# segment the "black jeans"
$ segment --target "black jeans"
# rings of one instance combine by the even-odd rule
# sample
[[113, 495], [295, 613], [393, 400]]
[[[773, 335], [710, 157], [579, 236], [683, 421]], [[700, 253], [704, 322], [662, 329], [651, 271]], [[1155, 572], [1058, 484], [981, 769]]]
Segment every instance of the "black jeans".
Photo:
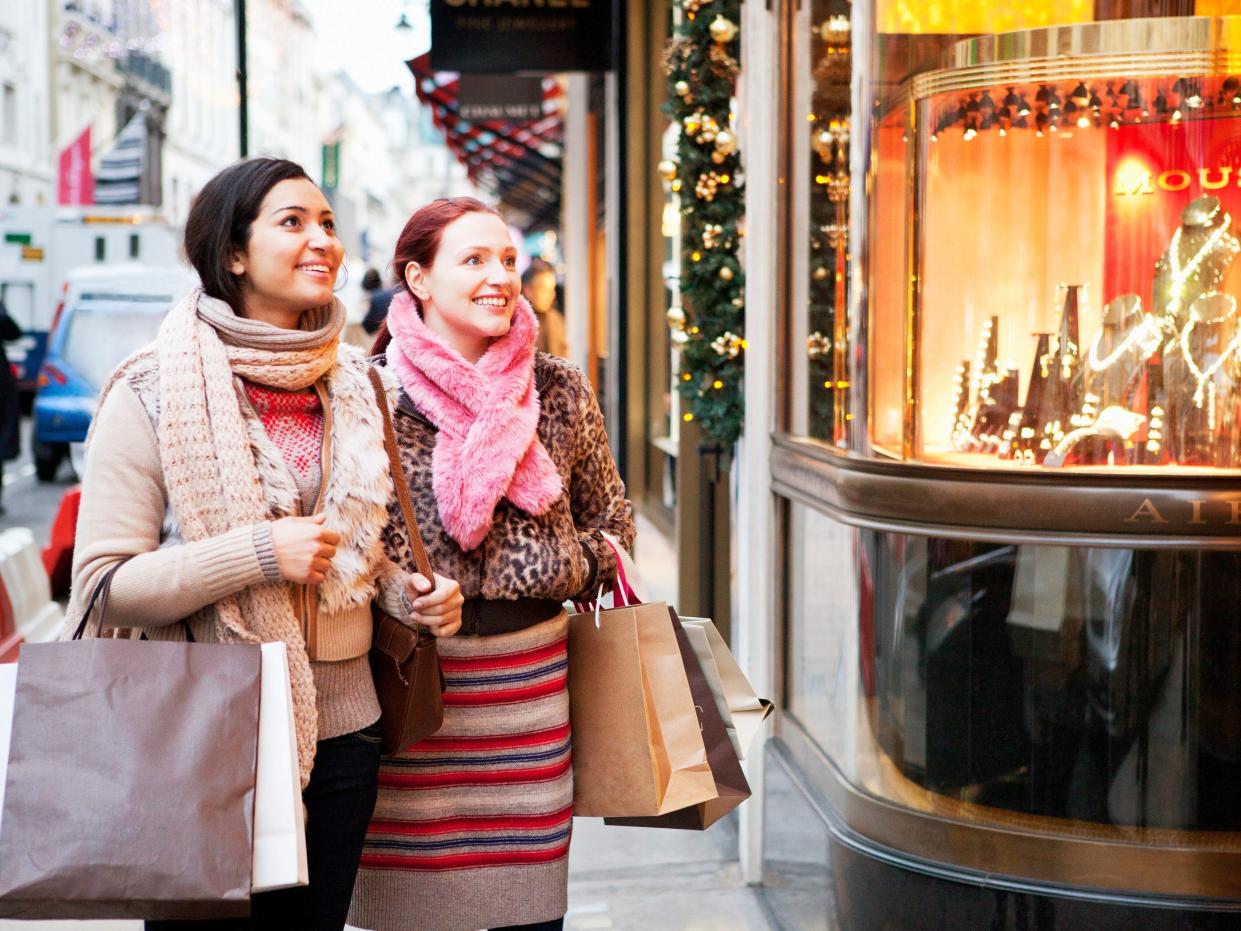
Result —
[[346, 921], [366, 831], [376, 801], [380, 738], [378, 724], [364, 730], [319, 742], [311, 779], [303, 795], [307, 810], [306, 832], [309, 886], [257, 894], [251, 901], [251, 918], [245, 919], [198, 921], [146, 921], [146, 931], [271, 931], [276, 928], [303, 931], [341, 931]]

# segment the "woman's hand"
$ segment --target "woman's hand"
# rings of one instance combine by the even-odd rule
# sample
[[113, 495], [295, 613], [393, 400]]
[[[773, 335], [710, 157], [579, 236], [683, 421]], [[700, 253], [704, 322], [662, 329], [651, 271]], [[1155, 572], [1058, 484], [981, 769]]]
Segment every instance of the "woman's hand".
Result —
[[320, 513], [307, 517], [288, 517], [277, 520], [272, 524], [272, 539], [282, 577], [292, 583], [317, 585], [323, 582], [340, 539], [340, 534], [325, 528], [325, 515]]
[[431, 592], [431, 584], [421, 573], [411, 575], [405, 593], [411, 603], [414, 622], [424, 625], [437, 637], [450, 637], [457, 633], [461, 626], [461, 611], [464, 601], [457, 581], [435, 574], [435, 588]]

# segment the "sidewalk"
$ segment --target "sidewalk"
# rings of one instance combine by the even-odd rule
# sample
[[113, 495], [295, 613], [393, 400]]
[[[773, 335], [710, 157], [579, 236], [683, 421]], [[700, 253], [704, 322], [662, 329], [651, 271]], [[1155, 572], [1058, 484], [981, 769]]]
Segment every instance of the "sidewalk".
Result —
[[[565, 924], [566, 931], [774, 931], [759, 901], [759, 892], [743, 883], [738, 868], [734, 817], [726, 819], [705, 832], [669, 831], [605, 826], [601, 819], [575, 819], [570, 861], [569, 909]], [[649, 523], [639, 518], [637, 561], [647, 600], [675, 600], [675, 554], [671, 546]], [[118, 921], [80, 922], [21, 922], [0, 920], [0, 931], [142, 931], [140, 922]]]

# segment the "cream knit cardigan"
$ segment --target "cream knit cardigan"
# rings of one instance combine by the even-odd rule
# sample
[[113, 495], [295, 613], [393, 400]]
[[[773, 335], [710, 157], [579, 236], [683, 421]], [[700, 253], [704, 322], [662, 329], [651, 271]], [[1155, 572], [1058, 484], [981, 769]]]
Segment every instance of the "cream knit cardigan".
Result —
[[[154, 640], [180, 637], [179, 619], [188, 618], [196, 639], [206, 643], [218, 640], [212, 604], [246, 589], [273, 581], [260, 562], [254, 525], [237, 527], [203, 540], [184, 543], [171, 510], [159, 452], [159, 383], [157, 355], [152, 347], [127, 361], [97, 415], [87, 453], [73, 570], [73, 589], [67, 616], [73, 626], [105, 570], [122, 561], [112, 581], [108, 623], [137, 627]], [[332, 461], [322, 497], [328, 525], [343, 537], [327, 580], [319, 588], [320, 660], [343, 660], [364, 654], [369, 647], [370, 604], [380, 583], [385, 609], [396, 609], [407, 577], [385, 555], [381, 536], [394, 490], [383, 445], [379, 412], [367, 375], [368, 363], [359, 350], [341, 345], [337, 365], [324, 377], [331, 403]], [[298, 513], [299, 491], [279, 451], [248, 406], [241, 405], [270, 520]], [[316, 734], [298, 734], [304, 784], [308, 777]], [[314, 703], [314, 685], [304, 675], [299, 685]], [[304, 644], [294, 641], [289, 648], [302, 654], [301, 668], [306, 670]]]

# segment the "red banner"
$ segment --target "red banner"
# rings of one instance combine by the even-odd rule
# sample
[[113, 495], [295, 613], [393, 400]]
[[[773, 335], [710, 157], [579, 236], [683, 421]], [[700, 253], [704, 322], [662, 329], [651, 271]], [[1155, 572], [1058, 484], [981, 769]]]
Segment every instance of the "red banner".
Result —
[[1180, 214], [1185, 205], [1205, 193], [1218, 197], [1224, 210], [1231, 215], [1233, 232], [1241, 231], [1241, 117], [1133, 124], [1108, 131], [1107, 168], [1108, 181], [1105, 241], [1104, 303], [1123, 294], [1139, 294], [1148, 308], [1155, 265], [1181, 223]]
[[90, 141], [91, 129], [89, 124], [77, 138], [61, 151], [59, 158], [58, 203], [62, 205], [88, 205], [94, 203], [94, 181], [91, 169], [91, 146]]

